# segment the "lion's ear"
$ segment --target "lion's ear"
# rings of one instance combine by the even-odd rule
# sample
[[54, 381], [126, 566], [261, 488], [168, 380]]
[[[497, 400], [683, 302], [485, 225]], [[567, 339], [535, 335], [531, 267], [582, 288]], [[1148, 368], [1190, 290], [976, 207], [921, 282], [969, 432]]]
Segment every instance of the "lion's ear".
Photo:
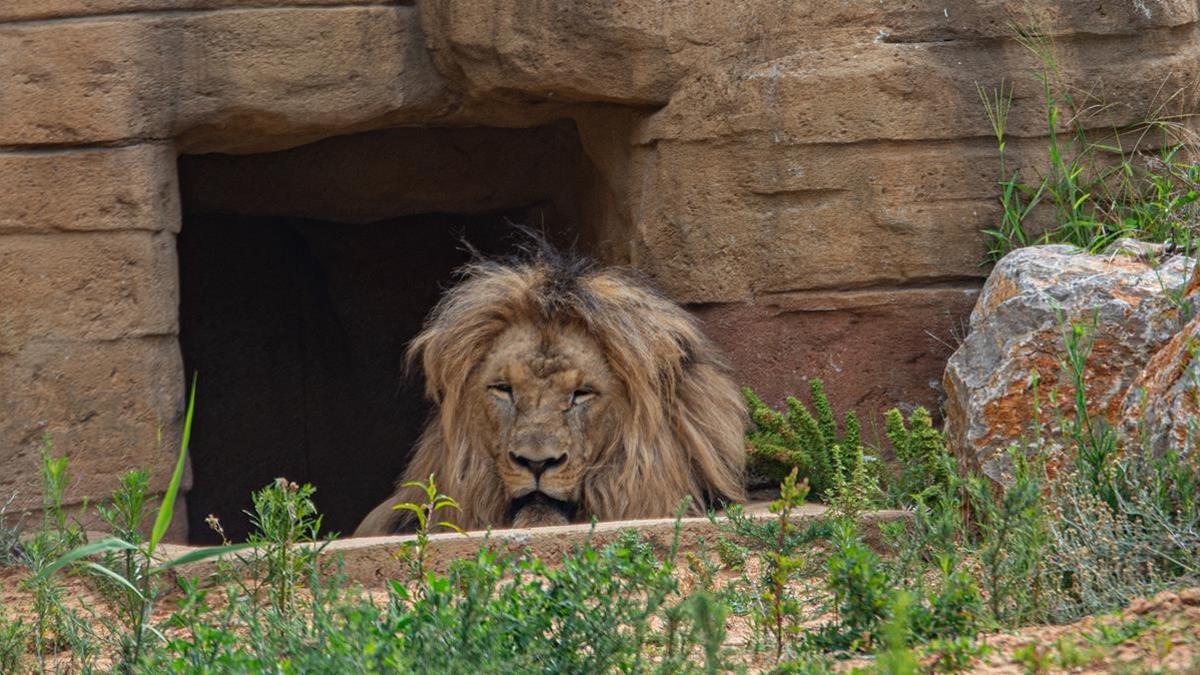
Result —
[[431, 321], [425, 327], [412, 341], [407, 348], [405, 360], [405, 372], [410, 375], [419, 367], [425, 383], [425, 395], [431, 401], [439, 405], [444, 398], [446, 388], [441, 380], [441, 372], [434, 365], [440, 360], [437, 348], [441, 331], [435, 323]]
[[407, 357], [410, 367], [420, 362], [426, 381], [426, 395], [439, 405], [455, 400], [475, 367], [482, 361], [495, 337], [520, 316], [528, 315], [530, 289], [536, 286], [537, 273], [529, 268], [513, 268], [490, 263], [471, 264], [462, 270], [463, 279], [445, 294], [430, 314], [422, 331], [408, 346]]

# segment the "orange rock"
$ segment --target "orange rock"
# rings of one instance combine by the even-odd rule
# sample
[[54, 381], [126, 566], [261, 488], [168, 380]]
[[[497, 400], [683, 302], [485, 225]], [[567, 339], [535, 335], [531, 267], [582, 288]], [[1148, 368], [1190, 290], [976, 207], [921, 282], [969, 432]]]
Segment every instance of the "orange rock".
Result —
[[[946, 426], [950, 444], [964, 468], [981, 472], [1003, 483], [1009, 462], [1007, 451], [1009, 447], [1039, 448], [1052, 458], [1061, 444], [1056, 438], [1059, 418], [1074, 416], [1073, 382], [1060, 365], [1065, 356], [1064, 329], [1068, 324], [1087, 324], [1091, 343], [1085, 382], [1090, 414], [1116, 425], [1123, 419], [1127, 391], [1150, 359], [1179, 331], [1180, 311], [1165, 289], [1184, 285], [1191, 261], [1177, 256], [1157, 265], [1144, 258], [1113, 254], [1087, 255], [1066, 246], [1036, 246], [1012, 252], [996, 265], [971, 316], [971, 332], [949, 361], [943, 381], [947, 393]], [[1147, 380], [1150, 389], [1163, 390], [1169, 385]], [[1155, 359], [1170, 360], [1169, 354]]]

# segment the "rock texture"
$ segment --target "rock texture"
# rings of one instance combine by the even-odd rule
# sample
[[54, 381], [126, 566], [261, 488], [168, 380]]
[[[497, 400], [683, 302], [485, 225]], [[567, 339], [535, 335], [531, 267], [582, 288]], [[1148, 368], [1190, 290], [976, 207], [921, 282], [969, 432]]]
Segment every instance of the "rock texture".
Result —
[[1065, 349], [1064, 332], [1073, 323], [1087, 326], [1091, 348], [1085, 380], [1090, 412], [1117, 426], [1125, 416], [1126, 398], [1135, 380], [1150, 390], [1154, 403], [1147, 411], [1157, 415], [1176, 404], [1174, 392], [1163, 398], [1179, 378], [1165, 375], [1173, 366], [1165, 366], [1159, 361], [1179, 362], [1168, 348], [1156, 355], [1164, 345], [1175, 344], [1182, 319], [1181, 305], [1172, 292], [1183, 288], [1194, 262], [1180, 255], [1158, 262], [1117, 252], [1090, 256], [1067, 246], [1037, 246], [1011, 252], [995, 266], [970, 317], [970, 334], [950, 358], [944, 375], [946, 428], [950, 443], [962, 466], [1002, 482], [1008, 465], [1007, 448], [1035, 441], [1034, 419], [1041, 420], [1046, 438], [1052, 438], [1059, 415], [1073, 415], [1074, 387], [1064, 368]]
[[1168, 451], [1194, 453], [1200, 434], [1200, 365], [1196, 358], [1200, 345], [1200, 316], [1192, 320], [1153, 355], [1129, 388], [1122, 414], [1123, 433], [1133, 446], [1151, 454], [1160, 455]]
[[[937, 405], [941, 393], [935, 374], [986, 274], [980, 230], [997, 220], [994, 146], [975, 89], [1012, 81], [1018, 97], [1009, 121], [1012, 166], [1037, 162], [1045, 131], [1034, 57], [1011, 38], [1010, 24], [1034, 13], [1054, 37], [1065, 82], [1104, 101], [1091, 121], [1101, 130], [1139, 122], [1200, 72], [1197, 4], [1192, 0], [1034, 2], [1018, 15], [1001, 0], [887, 3], [718, 2], [587, 0], [566, 3], [517, 0], [9, 0], [0, 4], [0, 403], [0, 491], [19, 486], [23, 508], [40, 503], [29, 470], [43, 427], [77, 460], [73, 498], [97, 497], [113, 487], [113, 458], [163, 474], [172, 455], [153, 441], [160, 426], [169, 447], [178, 430], [184, 379], [177, 346], [176, 276], [172, 241], [182, 225], [176, 155], [272, 153], [335, 137], [398, 127], [465, 127], [406, 167], [380, 160], [396, 143], [296, 149], [285, 161], [378, 154], [344, 174], [331, 193], [309, 186], [309, 200], [290, 201], [280, 191], [230, 184], [228, 210], [308, 208], [354, 221], [405, 215], [387, 204], [465, 213], [500, 203], [487, 189], [454, 190], [455, 170], [494, 170], [498, 191], [513, 195], [524, 173], [512, 163], [478, 164], [454, 153], [458, 140], [499, 128], [570, 127], [586, 162], [562, 178], [565, 187], [531, 185], [530, 196], [571, 194], [580, 214], [580, 240], [607, 261], [633, 264], [703, 316], [750, 384], [777, 398], [808, 376], [824, 376], [842, 406]], [[264, 155], [259, 168], [303, 182], [320, 173], [291, 169]], [[188, 180], [205, 180], [224, 159], [196, 160]], [[514, 148], [511, 162], [545, 162], [545, 156]], [[1178, 113], [1195, 112], [1195, 100], [1177, 96]], [[336, 200], [367, 193], [359, 210]], [[400, 195], [383, 175], [406, 183]], [[354, 173], [380, 171], [357, 184]]]

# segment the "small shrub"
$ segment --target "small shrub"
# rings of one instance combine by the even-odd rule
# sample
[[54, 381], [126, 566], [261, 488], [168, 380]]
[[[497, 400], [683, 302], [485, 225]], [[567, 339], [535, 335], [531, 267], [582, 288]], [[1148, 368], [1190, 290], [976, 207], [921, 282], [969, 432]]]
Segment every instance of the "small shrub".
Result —
[[16, 673], [21, 672], [21, 667], [26, 651], [26, 647], [29, 637], [29, 629], [21, 619], [6, 619], [4, 612], [4, 607], [0, 604], [0, 673]]
[[869, 471], [861, 444], [847, 454], [850, 470], [844, 474], [840, 471], [834, 471], [830, 478], [831, 485], [828, 491], [827, 499], [832, 515], [836, 518], [856, 520], [861, 513], [879, 501], [880, 492], [876, 476]]
[[750, 465], [775, 482], [782, 482], [793, 468], [798, 469], [801, 477], [807, 479], [814, 498], [826, 498], [838, 486], [848, 483], [863, 461], [859, 421], [852, 411], [844, 417], [843, 430], [839, 433], [833, 412], [820, 380], [814, 379], [810, 381], [812, 412], [796, 397], [786, 397], [787, 411], [783, 413], [772, 410], [749, 388], [742, 389], [755, 427], [748, 436]]
[[78, 525], [69, 520], [64, 504], [65, 493], [70, 481], [69, 462], [67, 457], [53, 457], [53, 441], [47, 435], [42, 438], [42, 463], [41, 472], [43, 495], [42, 525], [20, 546], [21, 562], [35, 575], [22, 583], [33, 594], [32, 640], [39, 668], [45, 670], [47, 656], [68, 646], [73, 624], [77, 623], [75, 616], [64, 604], [64, 592], [60, 587], [43, 577], [43, 572], [49, 568], [58, 557], [86, 540]]
[[1062, 318], [1064, 349], [1062, 368], [1074, 390], [1073, 415], [1059, 421], [1072, 461], [1055, 480], [1047, 482], [1044, 496], [1047, 544], [1041, 576], [1033, 585], [1046, 590], [1046, 612], [1052, 620], [1069, 621], [1089, 613], [1117, 608], [1136, 596], [1150, 594], [1168, 584], [1200, 579], [1200, 465], [1194, 456], [1184, 456], [1172, 451], [1156, 458], [1134, 446], [1119, 449], [1115, 432], [1100, 418], [1093, 417], [1088, 411], [1086, 372], [1094, 337], [1094, 323], [1069, 323]]
[[947, 449], [944, 436], [934, 426], [929, 412], [924, 407], [917, 407], [909, 416], [907, 424], [899, 410], [894, 408], [885, 413], [885, 430], [894, 450], [897, 466], [888, 483], [889, 502], [899, 506], [911, 506], [919, 500], [926, 500], [945, 494], [955, 473], [955, 464]]
[[998, 497], [995, 488], [984, 479], [972, 478], [967, 484], [979, 537], [978, 552], [989, 609], [995, 620], [1012, 626], [1037, 617], [1043, 608], [1040, 587], [1043, 557], [1047, 544], [1046, 522], [1042, 498], [1044, 470], [1038, 459], [1026, 459], [1023, 453], [1014, 449], [1010, 453], [1015, 468], [1011, 482]]
[[[726, 519], [719, 524], [725, 536], [743, 544], [751, 551], [768, 550], [776, 546], [780, 535], [780, 522], [778, 518], [754, 517], [746, 514], [745, 510], [741, 505], [733, 504], [726, 508], [724, 514]], [[783, 550], [787, 555], [818, 540], [828, 539], [832, 532], [832, 522], [827, 519], [814, 519], [809, 521], [801, 528], [794, 522], [783, 535]]]
[[852, 649], [869, 649], [875, 644], [880, 623], [886, 618], [889, 605], [892, 601], [892, 585], [879, 556], [869, 549], [860, 537], [851, 522], [843, 521], [835, 526], [831, 543], [833, 548], [826, 562], [827, 583], [836, 617], [836, 622], [827, 626], [820, 634], [814, 635], [814, 646], [825, 648]]
[[731, 570], [741, 570], [744, 566], [751, 552], [749, 548], [740, 544], [726, 536], [721, 536], [716, 540], [715, 549], [719, 559], [724, 567]]
[[1020, 664], [1028, 675], [1041, 675], [1050, 671], [1054, 664], [1054, 656], [1050, 648], [1034, 642], [1016, 649], [1013, 654], [1014, 659]]
[[927, 604], [917, 605], [913, 610], [913, 632], [923, 639], [937, 638], [944, 639], [961, 637], [974, 638], [984, 622], [984, 605], [980, 590], [974, 578], [958, 565], [956, 559], [948, 555], [942, 555], [937, 563], [940, 575], [937, 591], [928, 597]]
[[910, 612], [912, 605], [912, 598], [905, 591], [894, 595], [889, 612], [890, 616], [882, 628], [884, 648], [876, 656], [876, 670], [882, 675], [915, 675], [919, 670], [918, 659], [910, 647], [912, 640], [912, 627], [910, 621]]
[[133, 636], [145, 621], [145, 588], [140, 589], [137, 583], [145, 574], [145, 560], [136, 550], [143, 542], [141, 528], [146, 516], [146, 499], [149, 486], [149, 474], [144, 470], [134, 470], [123, 475], [107, 506], [98, 504], [95, 511], [117, 539], [129, 543], [130, 547], [103, 552], [103, 562], [91, 569], [99, 573], [94, 576], [101, 592], [112, 602], [117, 612], [120, 626], [111, 625], [107, 618], [101, 618], [100, 623], [109, 623], [109, 633], [123, 635], [120, 646], [123, 662], [130, 665], [136, 661], [140, 648]]
[[796, 614], [791, 608], [792, 602], [788, 594], [788, 583], [795, 572], [803, 567], [804, 559], [786, 552], [786, 537], [790, 524], [790, 516], [793, 509], [803, 504], [808, 491], [807, 483], [796, 484], [797, 470], [794, 467], [781, 485], [781, 497], [770, 505], [771, 512], [779, 515], [779, 531], [774, 549], [766, 553], [766, 575], [769, 580], [769, 586], [762, 593], [770, 608], [770, 622], [776, 638], [776, 659], [781, 658], [783, 650], [785, 616]]
[[22, 529], [22, 519], [12, 516], [8, 513], [16, 498], [16, 494], [12, 494], [0, 507], [0, 567], [15, 565], [19, 559], [19, 551]]
[[1061, 636], [1054, 642], [1054, 659], [1059, 667], [1068, 670], [1074, 670], [1090, 665], [1102, 656], [1101, 650], [1093, 648], [1083, 648], [1070, 636]]
[[930, 493], [925, 496], [918, 496], [909, 511], [912, 517], [880, 525], [881, 534], [891, 554], [889, 561], [892, 576], [897, 583], [918, 593], [922, 592], [929, 562], [949, 558], [954, 561], [967, 543], [968, 534], [960, 496], [961, 484], [955, 476], [940, 494]]
[[989, 653], [990, 649], [987, 645], [976, 642], [973, 638], [964, 636], [935, 639], [929, 642], [924, 652], [929, 658], [928, 670], [934, 673], [956, 673], [969, 671], [976, 661]]
[[308, 577], [307, 572], [324, 546], [308, 546], [318, 539], [322, 520], [312, 499], [315, 488], [308, 484], [301, 486], [284, 478], [278, 478], [270, 484], [252, 495], [254, 511], [250, 514], [253, 530], [246, 541], [254, 547], [257, 562], [263, 566], [270, 599], [274, 606], [283, 613], [293, 613], [296, 587]]

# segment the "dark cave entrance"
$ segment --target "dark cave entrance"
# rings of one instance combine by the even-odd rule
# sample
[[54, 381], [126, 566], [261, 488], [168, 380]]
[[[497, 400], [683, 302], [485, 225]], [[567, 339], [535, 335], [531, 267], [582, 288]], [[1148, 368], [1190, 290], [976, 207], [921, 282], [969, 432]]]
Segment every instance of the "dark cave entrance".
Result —
[[592, 176], [572, 124], [560, 123], [533, 129], [397, 129], [335, 138], [283, 152], [244, 156], [216, 155], [182, 156], [179, 164], [184, 216], [178, 243], [181, 297], [181, 345], [187, 374], [200, 374], [191, 449], [193, 485], [188, 495], [189, 539], [196, 544], [219, 542], [204, 520], [216, 514], [230, 539], [243, 539], [249, 528], [250, 493], [277, 477], [314, 484], [325, 531], [349, 534], [368, 510], [389, 493], [428, 412], [419, 375], [403, 375], [403, 351], [460, 266], [469, 260], [464, 241], [486, 254], [510, 253], [523, 239], [512, 223], [525, 223], [562, 245], [589, 246], [589, 226], [582, 221], [580, 198]]

